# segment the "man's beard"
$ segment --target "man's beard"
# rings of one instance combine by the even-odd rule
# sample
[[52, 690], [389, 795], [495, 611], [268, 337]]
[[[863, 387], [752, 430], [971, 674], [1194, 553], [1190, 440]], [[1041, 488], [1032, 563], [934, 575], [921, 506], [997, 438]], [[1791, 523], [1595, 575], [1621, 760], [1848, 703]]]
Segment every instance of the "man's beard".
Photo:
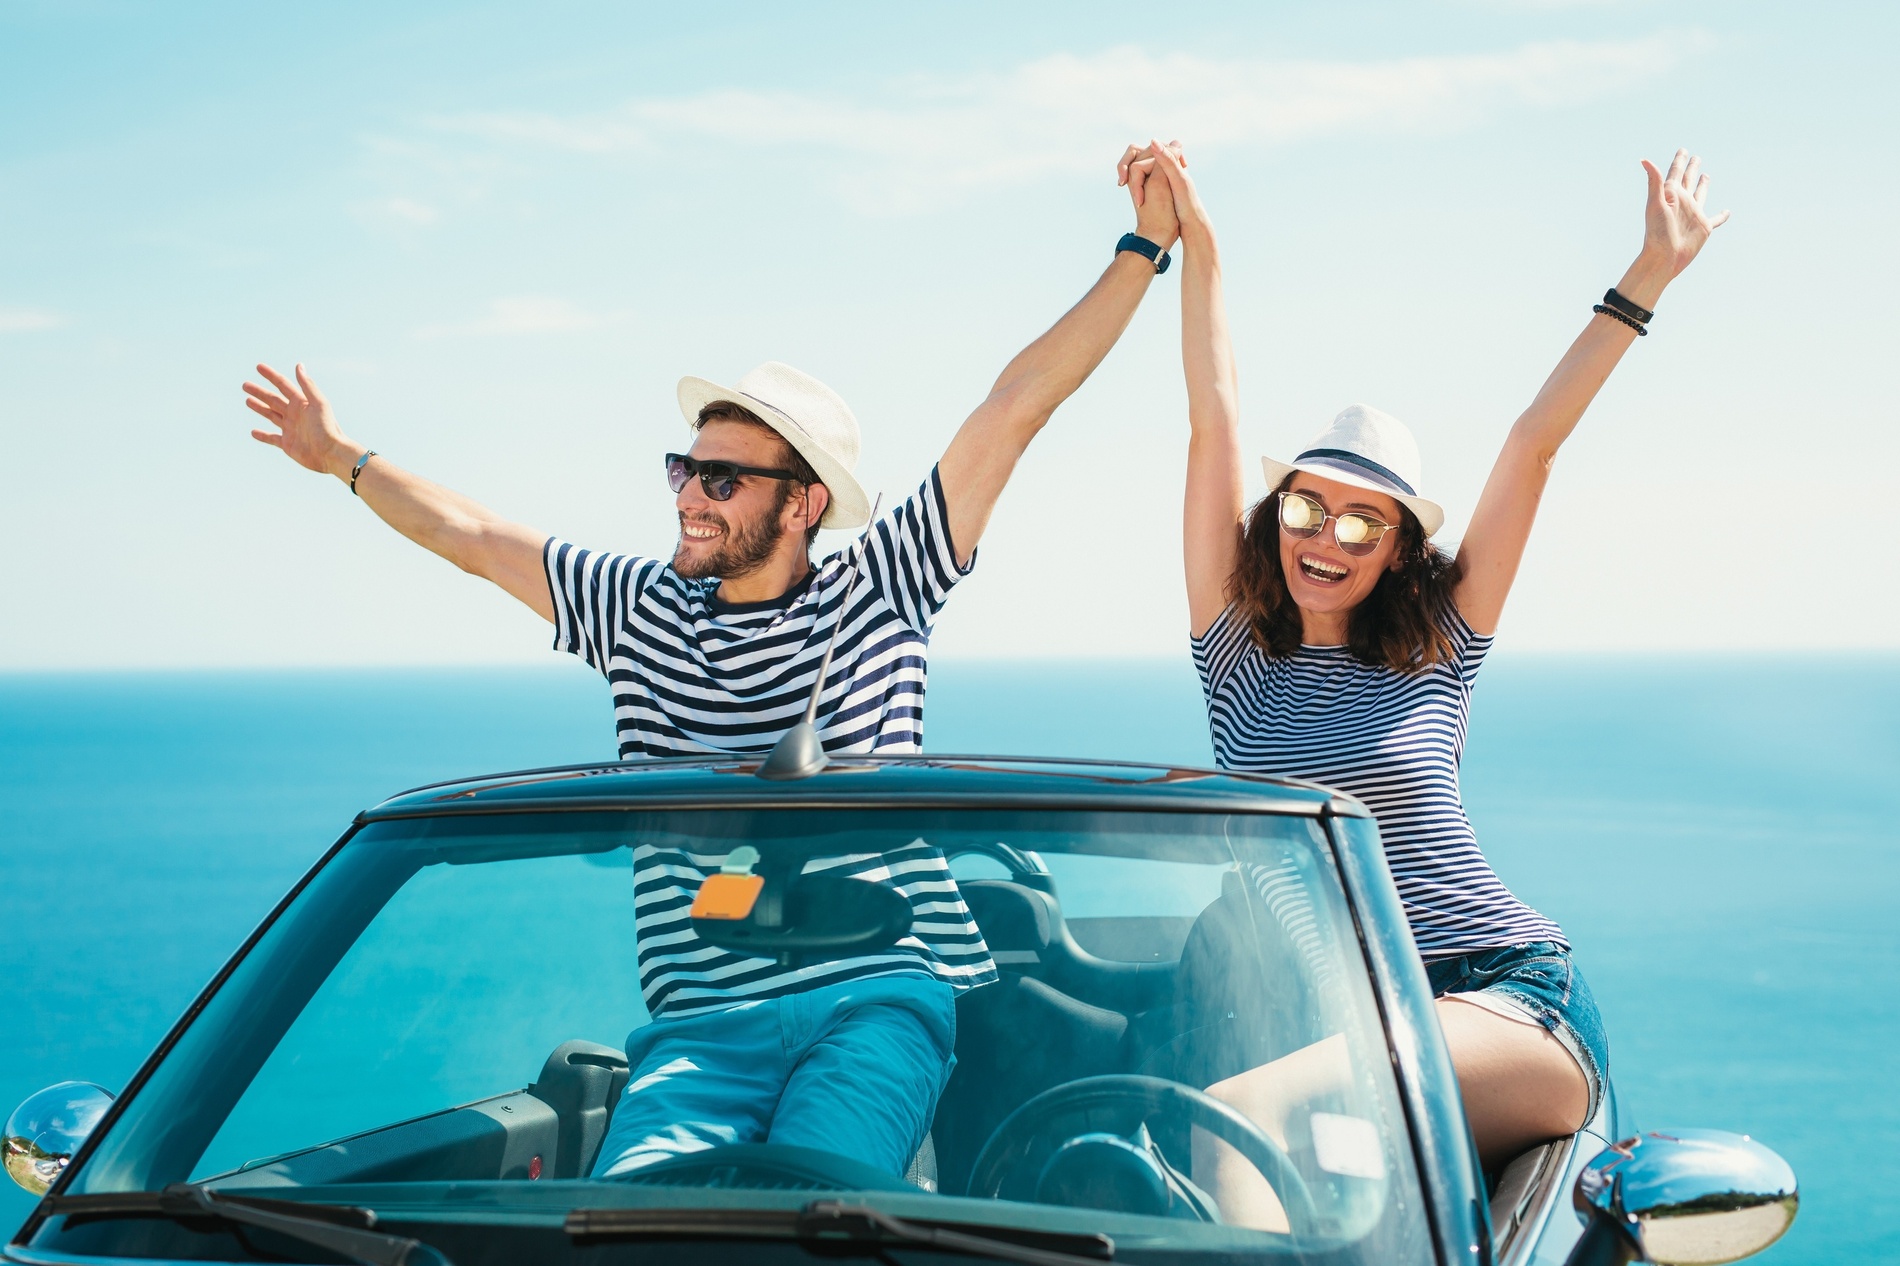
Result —
[[722, 516], [710, 514], [699, 516], [697, 521], [715, 523], [725, 530], [721, 546], [711, 554], [700, 559], [688, 558], [684, 532], [671, 565], [676, 573], [687, 579], [715, 578], [726, 580], [742, 578], [759, 570], [776, 550], [782, 534], [778, 529], [779, 507], [735, 528]]

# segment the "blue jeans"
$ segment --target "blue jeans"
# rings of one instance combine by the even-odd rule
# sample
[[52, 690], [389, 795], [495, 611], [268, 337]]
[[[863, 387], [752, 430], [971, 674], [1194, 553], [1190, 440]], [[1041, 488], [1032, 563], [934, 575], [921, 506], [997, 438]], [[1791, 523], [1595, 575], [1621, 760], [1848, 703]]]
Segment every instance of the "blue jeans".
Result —
[[628, 1036], [629, 1083], [612, 1119], [592, 1173], [599, 1179], [665, 1160], [723, 1145], [765, 1142], [826, 1150], [901, 1176], [923, 1141], [954, 1062], [955, 1016], [953, 988], [924, 974], [907, 973], [836, 984], [683, 1018], [659, 1018]]
[[1500, 995], [1553, 1034], [1578, 1062], [1590, 1084], [1589, 1119], [1593, 1118], [1601, 1101], [1608, 1072], [1608, 1044], [1600, 1013], [1587, 983], [1564, 948], [1552, 942], [1539, 942], [1429, 962], [1425, 965], [1434, 996], [1481, 993]]

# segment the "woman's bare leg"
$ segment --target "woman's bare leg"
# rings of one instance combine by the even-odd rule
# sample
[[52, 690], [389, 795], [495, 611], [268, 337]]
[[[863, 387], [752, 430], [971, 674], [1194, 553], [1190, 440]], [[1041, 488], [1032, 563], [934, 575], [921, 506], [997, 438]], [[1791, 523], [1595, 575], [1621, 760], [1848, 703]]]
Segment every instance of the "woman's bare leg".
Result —
[[1488, 1168], [1501, 1164], [1540, 1141], [1571, 1134], [1584, 1125], [1589, 1102], [1589, 1083], [1572, 1054], [1550, 1033], [1539, 1025], [1516, 1022], [1477, 1005], [1442, 996], [1437, 1002], [1437, 1012], [1459, 1083], [1464, 1107], [1481, 1159]]
[[[1297, 1108], [1345, 1089], [1353, 1082], [1349, 1052], [1343, 1035], [1336, 1035], [1207, 1087], [1207, 1093], [1251, 1119], [1284, 1148], [1289, 1118]], [[1289, 1223], [1281, 1201], [1265, 1178], [1233, 1147], [1196, 1126], [1192, 1131], [1192, 1175], [1194, 1182], [1215, 1199], [1226, 1224], [1270, 1231], [1288, 1231]]]

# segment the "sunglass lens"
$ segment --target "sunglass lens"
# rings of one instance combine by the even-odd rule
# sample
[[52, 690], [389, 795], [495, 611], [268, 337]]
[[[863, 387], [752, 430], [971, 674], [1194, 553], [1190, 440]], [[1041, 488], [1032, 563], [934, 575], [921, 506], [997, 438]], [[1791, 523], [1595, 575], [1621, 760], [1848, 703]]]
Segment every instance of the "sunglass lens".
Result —
[[682, 490], [691, 476], [691, 472], [685, 459], [678, 454], [668, 454], [666, 458], [666, 476], [671, 490], [677, 494]]
[[721, 462], [705, 462], [699, 464], [699, 472], [704, 491], [710, 499], [723, 502], [731, 498], [738, 473], [730, 464]]
[[1316, 535], [1324, 524], [1324, 509], [1302, 495], [1288, 493], [1282, 496], [1280, 514], [1283, 527], [1289, 534], [1302, 537]]
[[1341, 549], [1350, 555], [1361, 556], [1372, 553], [1376, 548], [1386, 526], [1358, 514], [1346, 514], [1339, 517], [1335, 522], [1335, 538]]

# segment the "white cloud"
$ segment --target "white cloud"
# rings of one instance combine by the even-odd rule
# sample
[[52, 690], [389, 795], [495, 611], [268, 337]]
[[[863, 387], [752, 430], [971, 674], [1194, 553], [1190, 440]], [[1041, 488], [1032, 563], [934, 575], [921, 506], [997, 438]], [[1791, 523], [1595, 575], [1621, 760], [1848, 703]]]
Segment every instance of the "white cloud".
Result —
[[565, 299], [537, 296], [492, 299], [482, 315], [468, 321], [429, 325], [416, 331], [417, 337], [429, 339], [433, 338], [561, 333], [592, 329], [608, 323], [615, 317], [590, 312]]
[[1155, 135], [1183, 138], [1200, 149], [1276, 145], [1350, 131], [1406, 132], [1459, 126], [1504, 108], [1559, 106], [1588, 100], [1660, 77], [1708, 41], [1703, 35], [1663, 33], [1631, 42], [1539, 42], [1501, 53], [1441, 55], [1358, 62], [1209, 58], [1124, 47], [1089, 55], [1060, 54], [1028, 62], [1006, 73], [959, 77], [920, 76], [899, 80], [866, 99], [726, 90], [669, 98], [638, 98], [605, 112], [574, 116], [527, 112], [470, 114], [432, 121], [437, 130], [468, 135], [496, 144], [593, 155], [640, 154], [713, 141], [738, 146], [827, 151], [848, 158], [840, 173], [857, 199], [902, 206], [963, 187], [1021, 182], [1052, 171], [1095, 170], [1119, 144]]
[[439, 213], [432, 207], [409, 198], [395, 197], [387, 200], [381, 204], [381, 210], [390, 217], [421, 226], [432, 225], [438, 221]]
[[35, 309], [0, 307], [0, 333], [15, 333], [39, 331], [63, 326], [68, 323], [67, 318], [61, 314]]

